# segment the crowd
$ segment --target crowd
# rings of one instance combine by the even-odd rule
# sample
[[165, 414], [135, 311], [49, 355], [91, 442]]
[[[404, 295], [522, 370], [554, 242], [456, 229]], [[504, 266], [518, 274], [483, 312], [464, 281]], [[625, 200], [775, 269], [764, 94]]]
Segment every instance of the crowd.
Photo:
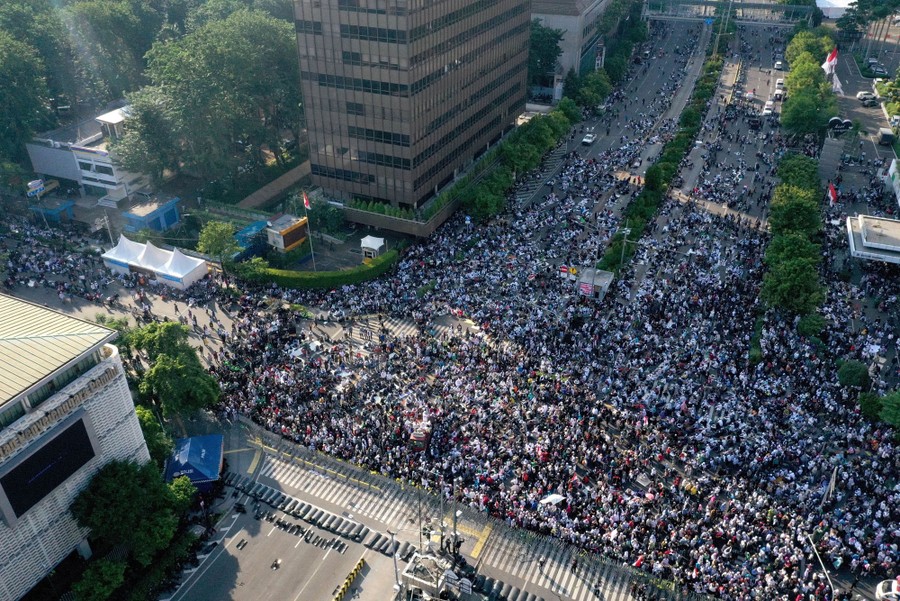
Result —
[[[463, 503], [515, 525], [547, 533], [718, 598], [798, 601], [836, 599], [811, 552], [812, 539], [830, 568], [893, 577], [900, 557], [900, 458], [893, 431], [862, 419], [851, 392], [837, 383], [836, 361], [865, 358], [871, 347], [897, 344], [890, 323], [855, 312], [854, 303], [871, 294], [896, 308], [897, 282], [872, 269], [859, 288], [831, 277], [823, 310], [827, 334], [820, 342], [798, 336], [792, 323], [761, 309], [758, 302], [767, 234], [740, 217], [714, 215], [691, 203], [668, 197], [657, 221], [639, 242], [634, 260], [602, 302], [585, 298], [556, 272], [558, 264], [589, 265], [620, 226], [620, 206], [637, 188], [614, 174], [628, 170], [651, 136], [665, 136], [675, 124], [659, 119], [674, 88], [665, 88], [655, 107], [628, 107], [628, 95], [616, 94], [608, 115], [631, 130], [615, 149], [588, 160], [571, 153], [550, 181], [553, 190], [533, 203], [514, 199], [503, 218], [470, 229], [458, 215], [425, 242], [407, 249], [394, 272], [376, 281], [327, 292], [282, 290], [273, 285], [250, 289], [231, 306], [233, 324], [213, 369], [223, 389], [223, 414], [244, 414], [298, 443], [449, 495], [454, 483]], [[785, 142], [771, 132], [757, 139], [717, 116], [713, 107], [708, 132], [721, 134], [710, 147], [693, 197], [763, 211], [775, 161]], [[67, 272], [68, 256], [9, 251], [9, 287]], [[340, 316], [345, 327], [367, 332], [362, 341], [323, 339], [314, 321], [301, 318], [288, 307], [301, 303], [320, 315]], [[383, 324], [387, 314], [411, 319], [420, 326], [415, 334], [397, 338]], [[751, 363], [748, 354], [756, 314], [762, 314], [762, 362]], [[88, 282], [108, 283], [94, 260], [75, 257]], [[430, 325], [447, 315], [465, 317], [475, 323], [437, 332]], [[415, 431], [431, 432], [425, 451], [414, 451], [410, 438]], [[825, 252], [836, 253], [842, 241], [829, 237]], [[565, 498], [557, 504], [539, 502], [553, 493]], [[728, 163], [713, 153], [731, 148]], [[212, 284], [198, 294], [201, 298], [216, 293]], [[262, 300], [282, 299], [262, 312]]]

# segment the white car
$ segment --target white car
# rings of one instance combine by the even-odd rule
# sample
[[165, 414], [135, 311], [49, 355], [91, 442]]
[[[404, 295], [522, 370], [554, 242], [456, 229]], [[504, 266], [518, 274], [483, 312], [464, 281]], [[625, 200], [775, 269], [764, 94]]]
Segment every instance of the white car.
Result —
[[594, 143], [596, 139], [596, 135], [592, 133], [588, 133], [590, 134], [585, 135], [582, 141], [583, 146], [584, 145], [590, 145]]
[[875, 597], [877, 601], [900, 601], [900, 579], [896, 579], [892, 580], [886, 580], [881, 582], [876, 586]]
[[780, 61], [775, 61], [774, 66], [775, 70], [781, 71], [782, 69], [783, 71], [783, 62], [779, 60]]
[[869, 99], [876, 99], [875, 95], [871, 92], [867, 91], [861, 91], [856, 94], [856, 98], [861, 101]]
[[762, 113], [763, 116], [768, 116], [773, 114], [774, 110], [774, 103], [771, 99], [765, 103]]

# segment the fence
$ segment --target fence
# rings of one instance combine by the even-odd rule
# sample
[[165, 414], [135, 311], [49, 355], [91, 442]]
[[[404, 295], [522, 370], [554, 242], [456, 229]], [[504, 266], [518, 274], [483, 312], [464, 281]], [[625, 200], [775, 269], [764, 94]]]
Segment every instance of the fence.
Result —
[[[467, 505], [458, 505], [457, 510], [461, 513], [457, 523], [464, 529], [483, 529], [487, 526], [491, 527], [493, 535], [520, 542], [522, 558], [528, 557], [536, 563], [538, 558], [535, 554], [541, 549], [551, 548], [560, 549], [579, 562], [586, 570], [614, 574], [618, 581], [624, 580], [644, 586], [659, 599], [667, 601], [712, 601], [713, 597], [689, 591], [682, 591], [674, 581], [659, 578], [649, 573], [596, 553], [578, 547], [553, 536], [511, 526], [485, 512], [479, 511]], [[238, 416], [237, 421], [244, 426], [265, 445], [282, 455], [290, 457], [302, 464], [305, 468], [323, 472], [333, 477], [341, 478], [362, 488], [385, 494], [389, 493], [405, 499], [408, 507], [415, 508], [409, 517], [413, 520], [421, 519], [423, 524], [440, 515], [441, 503], [440, 497], [420, 487], [384, 476], [376, 472], [357, 466], [295, 443], [287, 438], [266, 429], [244, 416]], [[445, 500], [444, 507], [445, 511], [451, 508]]]

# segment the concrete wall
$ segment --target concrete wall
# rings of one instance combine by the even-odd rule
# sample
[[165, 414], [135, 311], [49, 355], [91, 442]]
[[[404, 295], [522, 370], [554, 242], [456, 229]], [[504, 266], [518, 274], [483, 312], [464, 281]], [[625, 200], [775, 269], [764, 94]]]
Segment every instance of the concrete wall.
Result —
[[460, 200], [458, 199], [451, 202], [426, 222], [422, 222], [392, 217], [345, 207], [344, 215], [347, 220], [371, 227], [402, 233], [418, 237], [425, 238], [429, 236], [454, 213], [459, 204]]

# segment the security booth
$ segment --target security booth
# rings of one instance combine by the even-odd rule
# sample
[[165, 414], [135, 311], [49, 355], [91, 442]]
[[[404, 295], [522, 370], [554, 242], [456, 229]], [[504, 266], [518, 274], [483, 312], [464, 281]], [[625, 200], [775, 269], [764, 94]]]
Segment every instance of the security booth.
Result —
[[361, 239], [361, 249], [363, 257], [366, 258], [373, 259], [380, 255], [384, 251], [385, 245], [385, 241], [383, 238], [379, 238], [372, 236], [366, 236]]

